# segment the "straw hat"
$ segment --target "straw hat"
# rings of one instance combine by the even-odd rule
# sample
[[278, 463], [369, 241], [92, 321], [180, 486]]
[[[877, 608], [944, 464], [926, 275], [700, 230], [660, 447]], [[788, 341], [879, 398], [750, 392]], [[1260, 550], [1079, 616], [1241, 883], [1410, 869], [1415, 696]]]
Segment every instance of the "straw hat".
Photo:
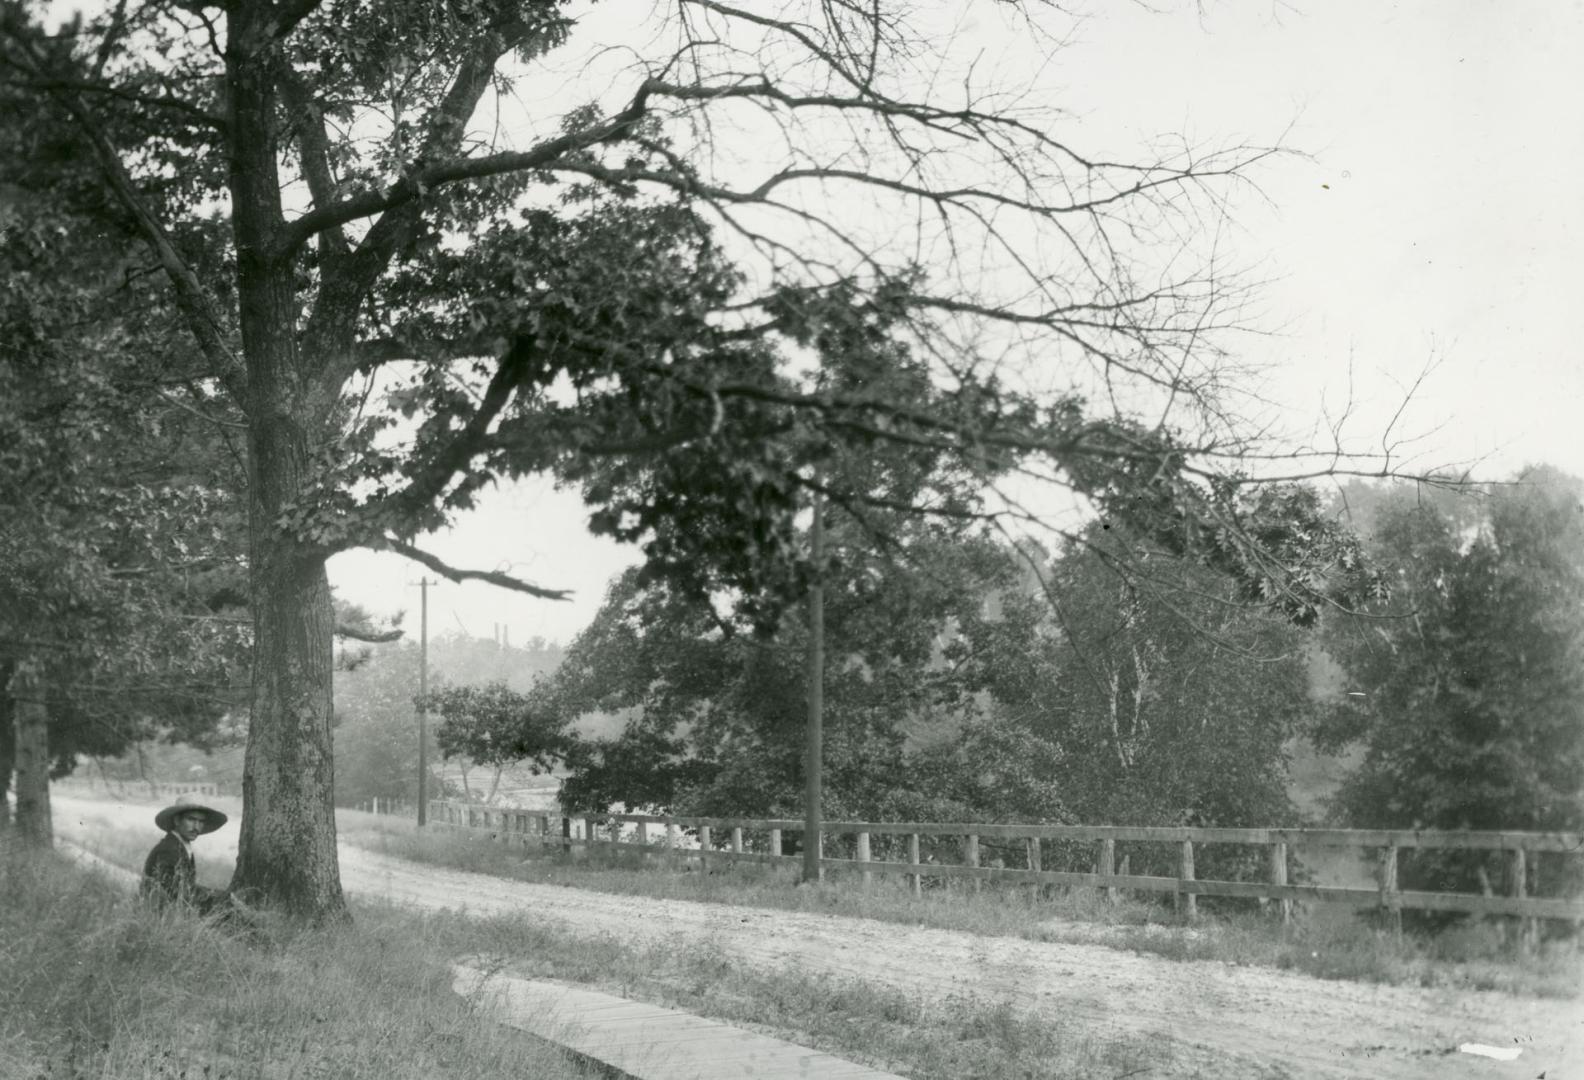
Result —
[[220, 811], [203, 805], [178, 799], [177, 803], [160, 810], [154, 819], [157, 827], [163, 831], [172, 831], [174, 827], [174, 820], [178, 815], [199, 813], [205, 818], [202, 834], [214, 832], [223, 826], [228, 820], [227, 815]]

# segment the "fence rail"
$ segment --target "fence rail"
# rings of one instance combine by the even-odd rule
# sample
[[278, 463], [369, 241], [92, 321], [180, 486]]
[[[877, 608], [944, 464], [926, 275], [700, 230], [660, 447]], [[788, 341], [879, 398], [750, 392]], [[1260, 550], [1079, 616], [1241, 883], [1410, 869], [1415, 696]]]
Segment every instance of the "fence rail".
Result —
[[[1197, 896], [1250, 897], [1279, 902], [1285, 919], [1293, 901], [1330, 901], [1378, 907], [1393, 917], [1407, 909], [1584, 921], [1584, 898], [1529, 896], [1529, 853], [1557, 853], [1584, 857], [1584, 836], [1572, 833], [1251, 828], [1144, 827], [946, 823], [826, 822], [820, 836], [822, 869], [861, 875], [866, 882], [875, 874], [905, 876], [916, 893], [926, 879], [950, 878], [1031, 885], [1054, 885], [1102, 889], [1114, 900], [1122, 889], [1173, 894], [1180, 907], [1193, 915]], [[796, 864], [801, 858], [782, 854], [782, 834], [802, 835], [802, 820], [627, 814], [559, 814], [435, 800], [429, 823], [443, 827], [486, 830], [503, 842], [571, 847], [614, 846], [677, 857]], [[1397, 883], [1398, 855], [1403, 848], [1506, 852], [1509, 895], [1399, 890]], [[1299, 847], [1337, 847], [1378, 852], [1376, 886], [1369, 888], [1289, 884], [1290, 850]], [[1195, 874], [1196, 845], [1248, 845], [1264, 849], [1267, 881], [1199, 880]], [[1115, 853], [1118, 841], [1176, 845], [1175, 876], [1130, 874], [1125, 856], [1118, 871]], [[1090, 842], [1096, 846], [1090, 873], [1042, 869], [1043, 842]], [[983, 840], [1022, 841], [1028, 868], [980, 865]], [[960, 862], [929, 861], [920, 857], [921, 837], [956, 839]], [[874, 837], [906, 837], [906, 861], [871, 858]], [[826, 836], [853, 836], [854, 858], [835, 858], [823, 855]]]
[[94, 795], [103, 793], [119, 796], [130, 795], [154, 800], [190, 796], [221, 797], [229, 794], [225, 785], [218, 782], [162, 782], [133, 779], [102, 779], [90, 777], [68, 777], [50, 782], [53, 788], [64, 794]]

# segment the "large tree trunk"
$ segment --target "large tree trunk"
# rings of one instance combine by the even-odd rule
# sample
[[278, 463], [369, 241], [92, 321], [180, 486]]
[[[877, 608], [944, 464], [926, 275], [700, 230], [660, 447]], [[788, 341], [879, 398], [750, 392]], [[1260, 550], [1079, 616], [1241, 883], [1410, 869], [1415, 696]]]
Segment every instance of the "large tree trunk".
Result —
[[[252, 709], [243, 773], [243, 808], [238, 860], [232, 887], [258, 889], [267, 902], [318, 922], [346, 915], [339, 875], [333, 802], [332, 715], [332, 613], [324, 560], [297, 552], [273, 533], [273, 516], [255, 506], [252, 574], [255, 636]], [[267, 472], [273, 463], [265, 461], [258, 471]]]
[[243, 777], [243, 814], [234, 887], [260, 890], [267, 902], [317, 922], [342, 918], [346, 911], [339, 878], [333, 796], [332, 718], [333, 614], [324, 553], [281, 528], [281, 516], [307, 496], [316, 415], [292, 370], [295, 355], [287, 287], [277, 281], [272, 288], [250, 290], [250, 300], [280, 312], [275, 331], [255, 334], [248, 350], [249, 394], [251, 600], [254, 623], [252, 706]]
[[271, 249], [282, 222], [272, 40], [274, 5], [254, 4], [236, 8], [228, 45], [227, 78], [232, 136], [228, 150], [237, 255], [238, 311], [245, 360], [249, 450], [251, 594], [255, 632], [252, 707], [243, 778], [243, 812], [234, 887], [259, 890], [266, 902], [317, 922], [346, 917], [339, 876], [333, 801], [332, 724], [333, 617], [323, 549], [298, 537], [281, 519], [310, 496], [312, 464], [331, 415], [297, 346], [299, 308], [290, 256]]
[[53, 834], [50, 802], [48, 732], [43, 682], [38, 661], [25, 658], [16, 664], [7, 688], [12, 704], [15, 728], [16, 818], [15, 835], [28, 844], [41, 847], [51, 847]]

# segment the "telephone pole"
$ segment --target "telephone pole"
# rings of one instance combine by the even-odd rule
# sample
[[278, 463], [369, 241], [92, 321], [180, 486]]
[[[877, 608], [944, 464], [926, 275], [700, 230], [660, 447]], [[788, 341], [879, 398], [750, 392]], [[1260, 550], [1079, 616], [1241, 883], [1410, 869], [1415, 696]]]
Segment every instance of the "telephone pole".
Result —
[[823, 499], [817, 492], [814, 497], [811, 537], [811, 552], [814, 575], [808, 594], [807, 715], [805, 784], [805, 819], [802, 881], [810, 885], [822, 880], [822, 739], [824, 648], [824, 613], [822, 579], [824, 568]]
[[427, 590], [434, 583], [422, 577], [418, 584], [421, 590], [419, 698], [417, 709], [419, 728], [419, 747], [417, 825], [421, 827], [427, 825], [427, 711], [426, 706], [427, 684]]

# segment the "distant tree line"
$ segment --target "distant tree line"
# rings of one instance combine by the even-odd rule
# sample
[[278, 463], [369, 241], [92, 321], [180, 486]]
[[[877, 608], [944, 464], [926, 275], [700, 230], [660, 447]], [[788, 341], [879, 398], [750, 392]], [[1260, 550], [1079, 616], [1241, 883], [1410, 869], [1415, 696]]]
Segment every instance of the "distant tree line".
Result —
[[[1240, 594], [1236, 580], [1099, 521], [1051, 552], [918, 530], [887, 568], [861, 556], [857, 536], [827, 590], [827, 814], [835, 818], [1225, 826], [1294, 825], [1303, 819], [1288, 795], [1289, 754], [1299, 738], [1332, 753], [1356, 748], [1362, 762], [1336, 794], [1326, 821], [1358, 827], [1584, 830], [1584, 485], [1552, 468], [1459, 493], [1412, 485], [1347, 485], [1330, 510], [1351, 516], [1388, 588], [1353, 609], [1331, 608], [1312, 631]], [[795, 817], [801, 800], [805, 627], [801, 608], [787, 607], [771, 632], [754, 632], [711, 605], [632, 570], [614, 582], [595, 621], [571, 644], [559, 668], [524, 691], [471, 698], [459, 687], [435, 693], [441, 747], [483, 761], [535, 760], [567, 770], [562, 799], [574, 809], [641, 808], [677, 813]], [[1403, 885], [1465, 889], [1500, 881], [1501, 866], [1478, 856], [1406, 859]], [[1342, 666], [1346, 690], [1319, 696], [1307, 673], [1318, 650]], [[580, 736], [575, 722], [592, 712], [629, 718], [614, 735]], [[1553, 892], [1560, 863], [1534, 866], [1535, 888]]]
[[[355, 806], [374, 798], [413, 802], [418, 797], [419, 745], [415, 706], [419, 682], [419, 643], [407, 638], [395, 642], [346, 650], [335, 683], [335, 799], [338, 806]], [[440, 693], [477, 693], [476, 687], [498, 686], [501, 692], [514, 695], [531, 689], [536, 680], [552, 672], [561, 661], [563, 649], [536, 637], [519, 647], [459, 634], [445, 634], [428, 641], [430, 685]], [[465, 753], [452, 755], [448, 771], [431, 725], [429, 797], [487, 797], [500, 777], [494, 760], [473, 775], [474, 760]]]

